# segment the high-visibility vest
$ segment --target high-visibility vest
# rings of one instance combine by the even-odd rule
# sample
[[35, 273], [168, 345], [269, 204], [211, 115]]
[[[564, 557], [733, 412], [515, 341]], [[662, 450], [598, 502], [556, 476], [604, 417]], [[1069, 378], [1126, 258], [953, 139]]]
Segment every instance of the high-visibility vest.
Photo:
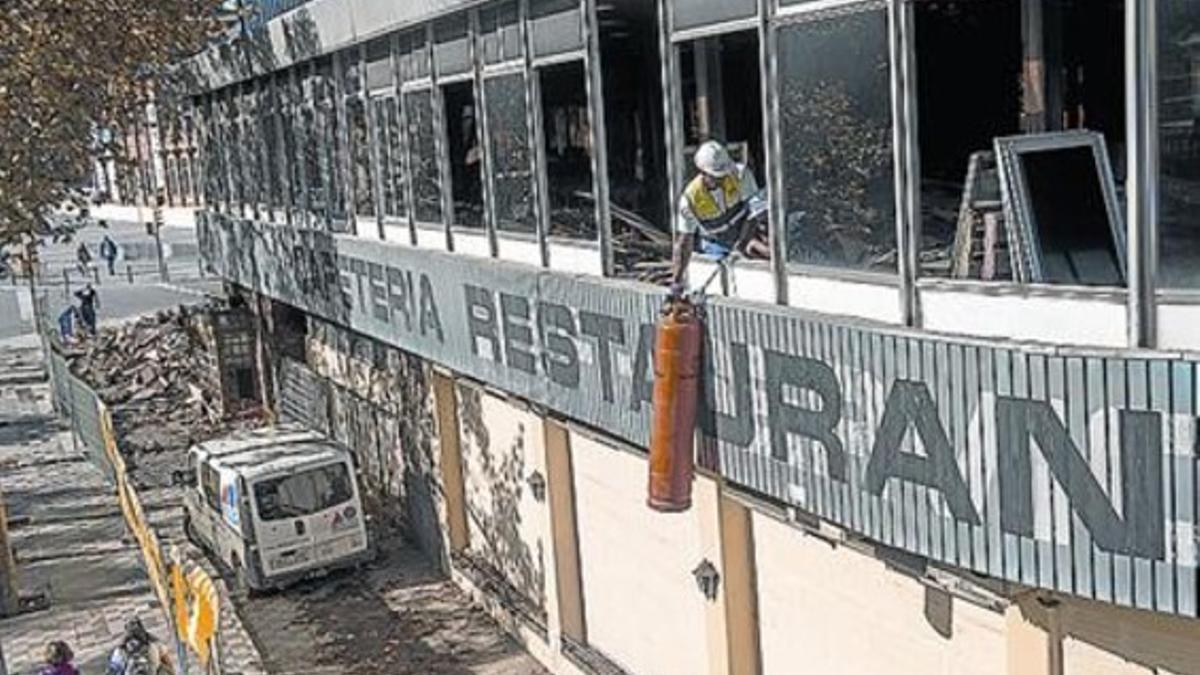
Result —
[[700, 226], [700, 233], [703, 238], [720, 242], [726, 246], [732, 246], [740, 235], [739, 228], [730, 227], [731, 221], [739, 212], [738, 206], [741, 190], [741, 182], [735, 174], [722, 177], [719, 184], [725, 199], [725, 208], [723, 212], [716, 200], [704, 184], [703, 175], [697, 175], [685, 188], [684, 194], [690, 207]]

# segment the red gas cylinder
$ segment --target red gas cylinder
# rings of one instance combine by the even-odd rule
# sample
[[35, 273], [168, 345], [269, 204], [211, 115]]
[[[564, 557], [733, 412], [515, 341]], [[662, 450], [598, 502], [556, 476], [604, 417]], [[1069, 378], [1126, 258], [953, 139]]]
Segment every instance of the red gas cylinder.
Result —
[[659, 322], [655, 350], [653, 400], [653, 424], [650, 442], [650, 465], [648, 505], [654, 510], [670, 512], [687, 510], [691, 505], [691, 493], [694, 470], [693, 456], [695, 423], [700, 381], [702, 334], [702, 323], [696, 306], [685, 300], [673, 300], [667, 305]]

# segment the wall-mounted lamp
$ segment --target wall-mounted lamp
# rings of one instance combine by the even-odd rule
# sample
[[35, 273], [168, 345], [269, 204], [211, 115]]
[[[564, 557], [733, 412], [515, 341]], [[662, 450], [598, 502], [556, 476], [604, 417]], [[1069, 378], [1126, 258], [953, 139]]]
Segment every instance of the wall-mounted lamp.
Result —
[[535, 469], [529, 476], [527, 480], [529, 486], [533, 494], [535, 500], [540, 503], [545, 501], [546, 491], [546, 481], [543, 475]]
[[708, 601], [715, 601], [717, 598], [720, 580], [720, 575], [717, 569], [708, 559], [704, 559], [692, 572], [694, 578], [700, 591]]

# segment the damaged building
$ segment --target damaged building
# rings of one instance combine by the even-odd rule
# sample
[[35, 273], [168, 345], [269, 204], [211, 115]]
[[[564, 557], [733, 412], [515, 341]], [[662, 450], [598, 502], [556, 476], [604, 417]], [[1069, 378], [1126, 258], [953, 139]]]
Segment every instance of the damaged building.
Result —
[[[261, 395], [278, 415], [323, 429], [353, 449], [376, 511], [404, 524], [411, 540], [480, 601], [552, 672], [641, 674], [843, 672], [1043, 674], [1198, 672], [1197, 455], [1200, 379], [1196, 259], [1200, 258], [1200, 0], [1051, 0], [312, 0], [267, 13], [233, 48], [197, 57], [188, 120], [197, 144], [198, 227], [205, 263], [247, 299], [260, 331]], [[710, 279], [693, 508], [668, 516], [645, 506], [654, 330], [669, 278], [678, 197], [695, 173], [692, 157], [706, 140], [721, 141], [764, 189], [763, 254], [719, 262], [697, 252], [687, 275], [693, 287]], [[248, 44], [257, 59], [230, 58]]]

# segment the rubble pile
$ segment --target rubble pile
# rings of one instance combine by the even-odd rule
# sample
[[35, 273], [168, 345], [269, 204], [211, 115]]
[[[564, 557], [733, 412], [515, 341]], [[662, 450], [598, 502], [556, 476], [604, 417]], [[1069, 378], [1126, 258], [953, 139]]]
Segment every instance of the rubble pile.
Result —
[[181, 307], [104, 330], [72, 358], [71, 370], [93, 385], [112, 411], [119, 447], [136, 479], [146, 485], [169, 485], [171, 472], [183, 467], [183, 453], [194, 443], [220, 433], [229, 426], [222, 418], [219, 381], [214, 354], [201, 337], [209, 306]]

